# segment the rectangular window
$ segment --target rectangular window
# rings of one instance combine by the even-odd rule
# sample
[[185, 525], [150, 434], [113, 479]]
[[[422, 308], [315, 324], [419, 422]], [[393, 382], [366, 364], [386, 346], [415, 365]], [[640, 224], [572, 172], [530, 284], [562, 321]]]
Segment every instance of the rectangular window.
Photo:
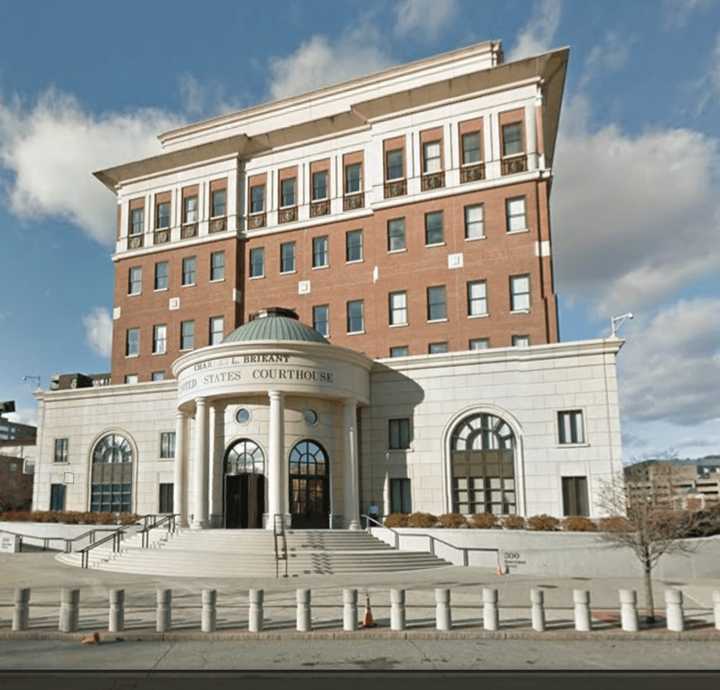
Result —
[[434, 343], [430, 343], [428, 347], [428, 354], [439, 354], [448, 352], [448, 342], [436, 342]]
[[435, 286], [427, 288], [427, 317], [428, 321], [443, 320], [447, 318], [446, 291], [445, 286]]
[[214, 345], [222, 343], [224, 336], [224, 317], [220, 316], [215, 317], [211, 317], [209, 321], [209, 344]]
[[142, 287], [142, 267], [130, 267], [128, 274], [128, 295], [137, 295], [141, 293]]
[[477, 239], [484, 238], [484, 204], [478, 204], [476, 205], [466, 206], [464, 209], [465, 231], [465, 239]]
[[435, 211], [437, 212], [425, 213], [425, 244], [428, 245], [440, 244], [444, 242], [443, 221], [443, 211]]
[[188, 196], [183, 199], [183, 222], [189, 224], [196, 223], [198, 220], [198, 196]]
[[323, 171], [319, 171], [312, 174], [312, 201], [327, 199], [329, 195], [328, 190], [328, 171], [324, 170]]
[[346, 262], [361, 261], [363, 258], [363, 230], [354, 230], [346, 233]]
[[288, 242], [280, 244], [280, 273], [295, 272], [295, 242]]
[[139, 379], [137, 374], [129, 374], [125, 376], [124, 383], [127, 384], [137, 384]]
[[168, 266], [168, 262], [164, 261], [155, 264], [154, 275], [154, 290], [164, 290], [168, 288], [168, 279], [169, 273]]
[[510, 276], [510, 303], [511, 311], [529, 311], [530, 307], [530, 275]]
[[313, 254], [312, 265], [313, 268], [325, 267], [329, 265], [329, 243], [327, 235], [313, 238], [312, 243]]
[[364, 305], [362, 300], [347, 301], [347, 333], [360, 333], [364, 331]]
[[423, 172], [426, 174], [438, 172], [442, 169], [441, 160], [441, 141], [435, 141], [433, 142], [427, 142], [423, 144]]
[[521, 231], [527, 229], [526, 203], [526, 197], [517, 197], [506, 200], [506, 224], [507, 232]]
[[409, 356], [409, 350], [408, 346], [395, 346], [390, 348], [389, 355], [391, 358]]
[[389, 219], [387, 228], [388, 238], [388, 251], [392, 252], [397, 251], [406, 250], [406, 244], [405, 218]]
[[589, 516], [589, 508], [587, 478], [584, 476], [575, 476], [573, 477], [562, 477], [563, 507], [563, 512], [564, 516]]
[[187, 257], [182, 260], [182, 285], [186, 286], [195, 284], [196, 280], [196, 256]]
[[130, 235], [139, 235], [144, 233], [144, 208], [136, 208], [130, 210]]
[[558, 412], [558, 432], [559, 444], [580, 444], [584, 443], [583, 413], [581, 410], [571, 410], [569, 411], [562, 411]]
[[345, 194], [359, 193], [361, 191], [362, 179], [362, 167], [360, 163], [355, 163], [345, 166]]
[[159, 504], [158, 512], [161, 514], [170, 514], [174, 512], [174, 487], [173, 483], [159, 483]]
[[226, 216], [226, 189], [219, 189], [211, 192], [211, 213], [212, 217]]
[[489, 339], [485, 338], [477, 338], [469, 340], [469, 350], [480, 350], [489, 348]]
[[486, 281], [472, 281], [467, 283], [467, 312], [469, 316], [479, 316], [487, 314], [487, 300]]
[[481, 136], [480, 132], [469, 132], [462, 135], [462, 162], [464, 165], [473, 164], [481, 162]]
[[264, 277], [264, 247], [258, 247], [250, 250], [250, 277]]
[[386, 180], [402, 179], [404, 176], [404, 153], [403, 149], [395, 149], [386, 152]]
[[510, 156], [523, 153], [522, 132], [522, 125], [521, 121], [516, 123], [508, 124], [502, 126], [503, 157]]
[[389, 325], [405, 325], [408, 323], [407, 316], [407, 295], [405, 291], [395, 292], [389, 293]]
[[325, 337], [329, 336], [329, 305], [318, 305], [313, 307], [313, 328], [319, 333]]
[[181, 327], [180, 350], [191, 350], [194, 346], [194, 320], [181, 321]]
[[223, 251], [211, 252], [210, 271], [210, 280], [213, 281], [224, 280], [225, 260], [225, 252]]
[[265, 209], [265, 185], [257, 185], [250, 188], [250, 213], [262, 213]]
[[59, 463], [68, 463], [68, 454], [69, 438], [58, 438], [54, 440], [54, 462]]
[[517, 347], [529, 347], [530, 343], [530, 339], [528, 335], [513, 335], [511, 340], [512, 346]]
[[153, 354], [166, 354], [167, 338], [167, 329], [166, 325], [155, 325], [153, 328]]
[[390, 419], [388, 428], [389, 430], [389, 449], [394, 450], [402, 450], [410, 448], [410, 420], [407, 418]]
[[160, 459], [174, 459], [175, 455], [175, 431], [160, 432]]
[[157, 204], [156, 211], [156, 228], [161, 229], [170, 228], [170, 202], [162, 202]]
[[64, 484], [51, 484], [50, 501], [50, 511], [58, 511], [62, 512], [65, 511], [65, 492], [66, 488]]
[[408, 514], [412, 512], [411, 493], [411, 480], [408, 478], [390, 478], [390, 507], [391, 513], [401, 513]]
[[139, 355], [140, 337], [140, 332], [139, 328], [129, 328], [126, 333], [126, 356], [135, 356]]
[[160, 381], [165, 380], [165, 372], [163, 371], [155, 371], [157, 372], [152, 372], [151, 377], [151, 381]]
[[281, 207], [291, 207], [296, 205], [296, 178], [288, 178], [281, 181]]

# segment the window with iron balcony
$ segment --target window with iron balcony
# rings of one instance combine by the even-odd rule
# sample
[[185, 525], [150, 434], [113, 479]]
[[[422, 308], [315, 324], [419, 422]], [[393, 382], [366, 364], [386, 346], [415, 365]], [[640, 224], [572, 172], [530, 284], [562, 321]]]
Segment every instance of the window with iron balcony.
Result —
[[481, 131], [465, 132], [461, 137], [462, 147], [462, 164], [460, 174], [460, 179], [461, 183], [476, 181], [485, 179], [485, 166], [482, 160], [481, 137]]
[[296, 177], [283, 179], [280, 184], [280, 209], [278, 215], [278, 223], [284, 223], [291, 222], [297, 220], [296, 193]]
[[439, 139], [435, 141], [427, 142], [423, 143], [423, 174], [421, 180], [421, 189], [424, 191], [444, 187], [445, 182], [442, 167], [442, 160], [441, 149], [442, 143]]
[[502, 125], [502, 148], [501, 175], [515, 174], [527, 171], [527, 157], [524, 152], [523, 135], [522, 129], [523, 125], [522, 121]]
[[385, 160], [386, 179], [384, 187], [384, 198], [390, 198], [405, 195], [407, 191], [406, 182], [404, 175], [404, 150], [400, 148], [386, 151]]
[[330, 214], [329, 186], [328, 183], [328, 170], [323, 170], [312, 173], [311, 179], [312, 185], [312, 196], [310, 208], [310, 217], [316, 217]]
[[362, 191], [362, 165], [359, 163], [345, 165], [344, 174], [345, 184], [344, 189], [343, 210], [351, 210], [364, 207], [364, 195]]
[[226, 215], [227, 211], [226, 202], [226, 189], [217, 189], [211, 192], [211, 218], [209, 226], [210, 233], [217, 232], [224, 232], [227, 228]]
[[255, 185], [250, 188], [250, 215], [248, 219], [248, 228], [255, 229], [266, 226], [265, 197], [266, 190], [265, 185]]

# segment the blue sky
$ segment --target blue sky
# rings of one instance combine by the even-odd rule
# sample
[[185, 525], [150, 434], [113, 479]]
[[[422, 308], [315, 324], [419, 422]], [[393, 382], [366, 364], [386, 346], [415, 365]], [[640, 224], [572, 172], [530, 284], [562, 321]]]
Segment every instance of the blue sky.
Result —
[[21, 419], [32, 419], [34, 403], [25, 375], [40, 376], [45, 387], [52, 372], [106, 371], [113, 275], [110, 261], [114, 219], [112, 195], [89, 175], [95, 169], [158, 152], [157, 133], [173, 126], [488, 39], [501, 39], [508, 60], [568, 44], [571, 54], [556, 162], [552, 203], [554, 254], [563, 341], [606, 335], [610, 316], [633, 310], [635, 317], [622, 330], [627, 340], [619, 358], [626, 460], [672, 449], [685, 457], [720, 452], [720, 39], [720, 3], [716, 0], [654, 0], [586, 2], [579, 0], [404, 0], [396, 2], [276, 1], [267, 12], [257, 4], [229, 2], [125, 2], [119, 13], [98, 2], [5, 4], [0, 33], [0, 399], [17, 399]]

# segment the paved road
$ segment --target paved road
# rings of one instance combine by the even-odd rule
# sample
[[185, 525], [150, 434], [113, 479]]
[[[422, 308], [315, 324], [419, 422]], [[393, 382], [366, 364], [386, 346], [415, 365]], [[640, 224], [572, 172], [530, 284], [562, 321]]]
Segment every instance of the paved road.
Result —
[[286, 640], [281, 642], [250, 641], [236, 642], [217, 641], [157, 642], [108, 642], [94, 647], [82, 646], [77, 642], [43, 641], [4, 641], [0, 646], [0, 669], [66, 669], [103, 670], [113, 669], [146, 671], [179, 670], [401, 670], [482, 670], [635, 669], [719, 670], [718, 642], [640, 641], [551, 642], [539, 641], [488, 640], [373, 640], [327, 641]]

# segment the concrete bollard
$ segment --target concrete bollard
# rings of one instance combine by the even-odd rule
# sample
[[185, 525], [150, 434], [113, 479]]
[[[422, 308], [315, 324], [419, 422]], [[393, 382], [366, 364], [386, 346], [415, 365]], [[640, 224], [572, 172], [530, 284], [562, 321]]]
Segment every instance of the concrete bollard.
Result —
[[19, 631], [27, 629], [29, 624], [29, 607], [31, 588], [17, 588], [15, 592], [13, 617], [12, 620], [12, 631]]
[[248, 630], [251, 632], [259, 632], [263, 630], [264, 616], [263, 606], [264, 598], [264, 590], [260, 589], [249, 589], [249, 596]]
[[390, 589], [391, 610], [390, 614], [391, 622], [391, 630], [396, 631], [400, 631], [405, 630], [406, 622], [405, 589]]
[[497, 631], [499, 627], [498, 596], [498, 590], [489, 588], [483, 588], [483, 626], [486, 631]]
[[450, 589], [435, 588], [436, 614], [436, 629], [442, 631], [449, 631], [452, 627], [452, 623], [450, 601]]
[[357, 599], [357, 589], [343, 589], [343, 631], [353, 631], [357, 630], [358, 624]]
[[217, 616], [216, 606], [217, 600], [217, 592], [213, 589], [203, 589], [201, 595], [201, 632], [213, 632], [216, 630]]
[[589, 632], [591, 628], [590, 597], [589, 591], [573, 589], [574, 612], [575, 630], [578, 631]]
[[124, 589], [112, 589], [109, 593], [109, 611], [108, 632], [120, 632], [124, 630], [124, 615], [125, 593]]
[[666, 614], [666, 623], [668, 631], [682, 632], [684, 628], [683, 596], [682, 591], [676, 588], [670, 588], [665, 590]]
[[717, 590], [712, 593], [713, 601], [714, 619], [715, 629], [720, 631], [720, 590]]
[[307, 589], [298, 589], [296, 592], [296, 602], [297, 606], [296, 617], [296, 629], [300, 632], [306, 632], [310, 631], [312, 627], [311, 620], [311, 590]]
[[76, 632], [78, 629], [79, 613], [80, 589], [61, 588], [61, 602], [59, 618], [59, 631], [64, 632]]
[[637, 595], [635, 590], [624, 590], [619, 590], [621, 610], [621, 626], [623, 631], [636, 632], [639, 630], [637, 606]]
[[172, 625], [172, 590], [168, 589], [158, 589], [156, 592], [156, 632], [165, 632], [170, 630]]
[[545, 631], [545, 626], [546, 622], [545, 618], [544, 601], [544, 592], [537, 588], [532, 588], [530, 593], [531, 595], [531, 619], [532, 629], [535, 631], [541, 632]]

